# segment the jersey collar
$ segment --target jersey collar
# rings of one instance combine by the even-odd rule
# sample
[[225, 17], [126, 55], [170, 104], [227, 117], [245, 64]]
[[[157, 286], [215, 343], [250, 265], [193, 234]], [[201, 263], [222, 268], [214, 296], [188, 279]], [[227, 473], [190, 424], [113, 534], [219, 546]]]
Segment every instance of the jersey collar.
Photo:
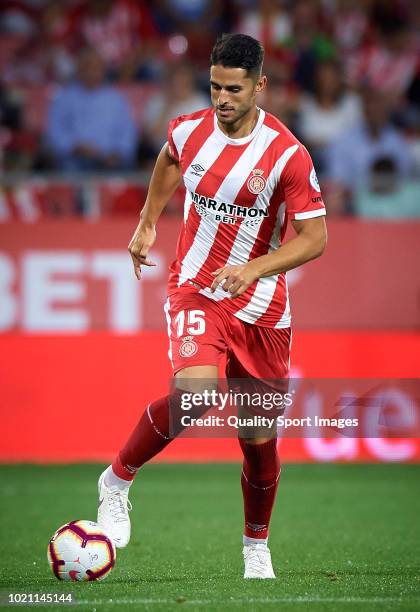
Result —
[[257, 107], [259, 114], [256, 125], [250, 134], [244, 137], [240, 138], [230, 138], [222, 131], [218, 125], [216, 112], [214, 112], [214, 128], [217, 135], [222, 138], [224, 142], [234, 145], [241, 145], [246, 144], [252, 140], [259, 131], [264, 121], [265, 117], [265, 113], [263, 109]]

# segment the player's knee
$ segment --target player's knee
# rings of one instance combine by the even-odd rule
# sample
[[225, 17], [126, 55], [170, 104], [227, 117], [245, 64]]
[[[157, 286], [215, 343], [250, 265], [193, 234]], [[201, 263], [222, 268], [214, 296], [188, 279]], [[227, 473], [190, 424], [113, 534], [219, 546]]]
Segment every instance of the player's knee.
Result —
[[265, 437], [255, 437], [251, 438], [247, 437], [239, 436], [239, 441], [242, 448], [242, 443], [245, 444], [253, 446], [257, 446], [260, 445], [268, 443], [266, 442], [270, 442], [275, 439], [274, 438], [269, 436]]
[[244, 462], [243, 477], [254, 486], [263, 487], [272, 487], [277, 483], [279, 478], [281, 469], [279, 456], [277, 450], [277, 439], [273, 438], [259, 444], [250, 443], [250, 439], [239, 439], [244, 458]]
[[246, 462], [254, 466], [272, 464], [279, 464], [279, 458], [277, 448], [277, 438], [271, 438], [264, 441], [258, 441], [256, 444], [256, 439], [243, 438], [239, 438], [239, 442]]
[[273, 436], [269, 438], [251, 438], [239, 437], [239, 443], [241, 447], [242, 451], [244, 455], [251, 454], [262, 453], [277, 453], [277, 438]]

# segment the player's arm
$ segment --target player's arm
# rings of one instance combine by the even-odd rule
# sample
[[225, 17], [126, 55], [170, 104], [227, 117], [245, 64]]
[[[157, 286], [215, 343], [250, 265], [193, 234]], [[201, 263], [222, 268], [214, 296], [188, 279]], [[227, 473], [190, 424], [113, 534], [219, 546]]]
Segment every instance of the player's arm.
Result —
[[326, 245], [327, 239], [327, 234], [324, 216], [325, 209], [313, 165], [309, 155], [304, 147], [300, 146], [286, 166], [281, 179], [286, 205], [286, 213], [289, 217], [297, 235], [292, 239], [273, 252], [256, 258], [245, 264], [237, 266], [224, 266], [213, 273], [216, 277], [212, 285], [213, 292], [219, 284], [223, 282], [223, 289], [230, 292], [233, 297], [238, 297], [257, 279], [274, 275], [293, 269], [321, 255]]
[[181, 178], [181, 172], [179, 163], [170, 155], [167, 142], [158, 155], [149, 185], [148, 193], [145, 204], [140, 214], [140, 220], [128, 247], [133, 262], [135, 275], [139, 280], [141, 275], [141, 265], [153, 266], [155, 265], [147, 256], [148, 252], [154, 243], [156, 238], [156, 231], [155, 226], [163, 210], [179, 185]]
[[223, 289], [230, 292], [234, 298], [244, 293], [255, 280], [288, 271], [320, 256], [324, 251], [327, 240], [327, 231], [324, 217], [317, 217], [298, 221], [294, 220], [292, 224], [296, 232], [297, 236], [286, 243], [272, 253], [258, 257], [243, 265], [225, 266], [212, 273], [216, 276], [211, 288], [213, 292], [219, 284], [223, 282]]
[[293, 227], [297, 235], [279, 248], [271, 253], [257, 258], [247, 264], [258, 278], [270, 276], [288, 271], [320, 256], [324, 251], [327, 241], [327, 230], [324, 216], [321, 217], [311, 218], [303, 220], [292, 220]]

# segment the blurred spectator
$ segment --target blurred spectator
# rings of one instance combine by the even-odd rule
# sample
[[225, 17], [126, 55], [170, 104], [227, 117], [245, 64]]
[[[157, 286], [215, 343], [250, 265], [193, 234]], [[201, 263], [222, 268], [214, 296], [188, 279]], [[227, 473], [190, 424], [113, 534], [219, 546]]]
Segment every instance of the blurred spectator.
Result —
[[31, 36], [36, 33], [38, 13], [38, 7], [22, 0], [2, 0], [0, 14], [0, 33], [3, 35]]
[[408, 175], [411, 169], [412, 161], [408, 143], [390, 123], [389, 118], [389, 106], [383, 94], [374, 90], [366, 89], [363, 94], [363, 119], [356, 126], [339, 136], [330, 146], [327, 152], [327, 160], [326, 175], [335, 185], [334, 197], [335, 207], [344, 209], [346, 196], [354, 194], [354, 190], [367, 187], [370, 170], [378, 159], [386, 157], [394, 162], [397, 179]]
[[276, 0], [257, 0], [256, 4], [238, 10], [238, 18], [235, 30], [241, 33], [249, 35], [261, 41], [264, 46], [265, 50], [266, 61], [272, 57], [277, 55], [286, 41], [291, 35], [291, 20], [289, 12], [285, 7], [283, 2]]
[[361, 3], [353, 0], [338, 0], [333, 5], [334, 9], [332, 17], [332, 23], [334, 38], [337, 45], [342, 54], [351, 52], [358, 48], [363, 42], [368, 31], [369, 24], [367, 14]]
[[46, 59], [45, 54], [41, 46], [36, 42], [36, 38], [29, 38], [31, 39], [22, 38], [12, 54], [4, 63], [2, 71], [2, 78], [4, 82], [8, 84], [29, 85], [45, 82], [46, 76], [46, 68], [45, 70]]
[[76, 31], [76, 25], [73, 15], [74, 11], [70, 9], [68, 3], [64, 3], [60, 0], [47, 0], [45, 5], [39, 16], [39, 41], [45, 54], [46, 70], [47, 70], [46, 79], [60, 82], [65, 81], [74, 76], [76, 69], [75, 55], [77, 50]]
[[409, 12], [407, 20], [412, 29], [414, 42], [413, 44], [418, 52], [420, 48], [420, 4], [417, 2], [409, 2]]
[[110, 76], [123, 79], [136, 78], [153, 78], [157, 69], [155, 59], [157, 47], [156, 42], [158, 33], [153, 23], [147, 3], [143, 1], [127, 0], [85, 0], [75, 17], [76, 26], [84, 45], [95, 48], [102, 59]]
[[2, 64], [2, 77], [5, 82], [20, 85], [44, 83], [48, 81], [66, 78], [72, 74], [74, 66], [70, 51], [73, 31], [72, 30], [71, 8], [74, 2], [63, 3], [58, 0], [48, 0], [39, 3], [8, 0], [4, 2], [0, 14], [0, 31], [2, 35], [0, 41], [0, 60]]
[[216, 38], [223, 32], [230, 30], [230, 3], [226, 0], [155, 0], [153, 8], [154, 14], [161, 30], [167, 35], [173, 34], [184, 35], [186, 44], [184, 50], [193, 61], [196, 67], [206, 69], [208, 68], [208, 59]]
[[210, 0], [159, 0], [155, 3], [160, 25], [166, 32], [184, 32], [199, 27], [204, 23], [208, 24], [210, 18], [210, 23], [219, 14], [221, 6], [219, 1], [213, 2]]
[[133, 167], [136, 145], [136, 130], [128, 104], [121, 94], [114, 88], [104, 84], [104, 65], [96, 51], [87, 49], [80, 55], [79, 74], [79, 81], [64, 88], [53, 101], [49, 111], [47, 133], [47, 142], [54, 156], [57, 167], [64, 170], [81, 170], [128, 169]]
[[[401, 0], [202, 0], [2, 0], [0, 7], [0, 167], [9, 172], [51, 168], [51, 160], [39, 147], [40, 131], [44, 131], [44, 112], [57, 83], [67, 83], [77, 75], [79, 50], [88, 47], [96, 50], [82, 54], [78, 81], [62, 89], [50, 107], [46, 137], [57, 168], [80, 170], [133, 169], [138, 139], [128, 104], [117, 90], [104, 84], [104, 79], [124, 81], [124, 88], [143, 130], [139, 160], [146, 168], [166, 139], [167, 122], [173, 117], [209, 106], [209, 98], [197, 88], [196, 75], [204, 88], [208, 81], [208, 57], [217, 35], [234, 29], [262, 40], [266, 50], [265, 70], [270, 83], [258, 100], [262, 107], [278, 117], [302, 138], [310, 149], [321, 176], [330, 214], [355, 211], [363, 216], [414, 216], [411, 205], [420, 201], [413, 185], [406, 177], [410, 163], [415, 177], [420, 178], [420, 2]], [[43, 210], [62, 214], [62, 207], [53, 204], [61, 193], [54, 191], [51, 204], [42, 204]], [[153, 80], [151, 85], [132, 86], [128, 81]], [[135, 203], [139, 190], [133, 191], [131, 200]], [[22, 192], [18, 201], [28, 201]], [[362, 107], [359, 91], [364, 92]], [[389, 116], [398, 128], [391, 126]]]
[[420, 179], [420, 106], [413, 105], [407, 109], [404, 117], [405, 121], [405, 127], [411, 153], [413, 160], [413, 175], [418, 179]]
[[146, 107], [143, 118], [144, 122], [145, 138], [151, 150], [153, 158], [160, 150], [167, 138], [168, 123], [171, 119], [180, 115], [191, 113], [209, 106], [210, 102], [209, 97], [197, 90], [194, 73], [191, 67], [185, 63], [170, 67], [165, 84], [165, 88], [151, 97]]
[[18, 130], [21, 125], [21, 107], [18, 101], [14, 98], [12, 93], [0, 82], [0, 125], [13, 131]]
[[411, 218], [420, 218], [420, 183], [408, 180], [401, 181], [398, 177], [398, 170], [395, 162], [392, 158], [387, 157], [377, 159], [371, 166], [367, 187], [357, 191], [354, 203], [356, 213], [359, 217], [366, 218], [396, 219]]
[[312, 92], [314, 85], [315, 68], [317, 62], [336, 58], [336, 52], [334, 44], [322, 29], [319, 24], [320, 20], [318, 0], [299, 0], [293, 3], [293, 18], [292, 35], [286, 40], [285, 44], [291, 55], [294, 66], [294, 77], [299, 86], [304, 90]]
[[300, 135], [305, 143], [310, 149], [317, 167], [322, 173], [324, 166], [324, 153], [327, 146], [344, 132], [360, 122], [361, 114], [361, 106], [359, 96], [353, 93], [347, 92], [344, 87], [339, 66], [336, 62], [328, 61], [317, 64], [315, 78], [315, 89], [313, 95], [307, 94], [303, 95], [301, 100], [299, 130]]
[[14, 145], [17, 135], [21, 128], [22, 117], [21, 116], [21, 107], [19, 103], [0, 81], [0, 169], [5, 169], [9, 170], [14, 168], [22, 160], [16, 160], [16, 151]]
[[365, 0], [361, 0], [364, 2], [364, 9], [366, 12], [370, 21], [372, 29], [374, 30], [392, 22], [395, 20], [403, 20], [408, 23], [410, 8], [409, 6], [417, 3], [410, 0], [368, 0], [367, 4]]
[[259, 96], [258, 103], [264, 110], [273, 114], [284, 123], [293, 131], [297, 130], [296, 120], [299, 107], [300, 93], [293, 81], [291, 77], [291, 69], [290, 65], [284, 62], [278, 62], [275, 64], [268, 61], [266, 72], [268, 80], [268, 85]]
[[349, 61], [348, 72], [348, 80], [351, 86], [369, 86], [379, 90], [388, 95], [394, 106], [405, 95], [415, 76], [419, 63], [419, 58], [414, 46], [413, 36], [407, 24], [400, 18], [395, 17], [391, 20], [382, 23], [379, 38], [376, 42], [364, 47]]

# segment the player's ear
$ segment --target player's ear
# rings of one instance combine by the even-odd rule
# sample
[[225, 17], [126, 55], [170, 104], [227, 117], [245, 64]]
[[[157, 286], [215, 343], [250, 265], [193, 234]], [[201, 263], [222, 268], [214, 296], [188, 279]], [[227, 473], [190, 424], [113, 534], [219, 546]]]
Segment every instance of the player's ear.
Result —
[[264, 90], [266, 86], [267, 82], [267, 78], [265, 75], [261, 75], [258, 79], [257, 81], [255, 91], [256, 89], [256, 93], [258, 93]]

